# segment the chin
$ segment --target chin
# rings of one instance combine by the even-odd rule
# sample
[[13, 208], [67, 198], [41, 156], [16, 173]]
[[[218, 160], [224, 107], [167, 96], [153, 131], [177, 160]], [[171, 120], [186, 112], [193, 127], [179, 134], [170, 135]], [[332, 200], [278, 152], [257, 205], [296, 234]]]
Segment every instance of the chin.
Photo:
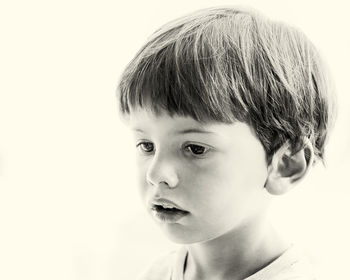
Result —
[[161, 225], [160, 224], [161, 229], [168, 239], [173, 242], [177, 244], [184, 244], [182, 245], [189, 244], [204, 243], [208, 241], [212, 240], [216, 238], [221, 235], [213, 235], [209, 236], [207, 235], [203, 236], [203, 231], [196, 230], [190, 230], [184, 226], [180, 224], [169, 224], [163, 225], [165, 224]]
[[180, 224], [163, 224], [159, 226], [161, 227], [161, 229], [168, 239], [173, 242], [177, 244], [191, 244], [201, 242], [202, 240], [199, 236], [198, 237], [196, 232], [190, 231], [184, 226]]

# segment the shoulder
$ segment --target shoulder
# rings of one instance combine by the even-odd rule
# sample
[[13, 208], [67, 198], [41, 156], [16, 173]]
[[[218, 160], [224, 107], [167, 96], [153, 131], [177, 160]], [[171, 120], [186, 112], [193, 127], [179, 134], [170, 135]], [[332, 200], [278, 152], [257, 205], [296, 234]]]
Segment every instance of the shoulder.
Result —
[[153, 261], [149, 267], [141, 273], [137, 279], [138, 280], [170, 280], [172, 274], [175, 261], [178, 254], [178, 250], [175, 250], [162, 255], [153, 260]]
[[311, 264], [308, 258], [301, 249], [293, 245], [277, 259], [269, 265], [250, 277], [246, 278], [246, 280], [316, 280]]

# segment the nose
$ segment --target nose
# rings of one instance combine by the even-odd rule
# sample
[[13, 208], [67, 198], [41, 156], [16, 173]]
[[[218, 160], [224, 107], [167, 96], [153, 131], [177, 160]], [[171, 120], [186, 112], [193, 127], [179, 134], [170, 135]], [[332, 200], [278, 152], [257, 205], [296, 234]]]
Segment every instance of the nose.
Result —
[[169, 188], [174, 188], [178, 186], [179, 180], [175, 165], [170, 159], [162, 158], [158, 155], [155, 155], [152, 159], [152, 161], [148, 167], [146, 175], [146, 179], [148, 183], [149, 184], [155, 186], [159, 186], [163, 184], [167, 186]]

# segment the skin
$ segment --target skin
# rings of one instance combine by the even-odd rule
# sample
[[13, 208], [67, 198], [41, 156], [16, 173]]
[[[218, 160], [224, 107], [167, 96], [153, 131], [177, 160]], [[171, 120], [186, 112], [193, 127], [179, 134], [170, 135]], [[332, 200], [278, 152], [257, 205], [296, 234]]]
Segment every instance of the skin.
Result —
[[139, 190], [148, 212], [152, 215], [151, 204], [155, 198], [166, 198], [190, 213], [175, 223], [169, 223], [156, 220], [161, 229], [172, 241], [186, 245], [189, 251], [184, 279], [241, 279], [250, 275], [264, 267], [284, 252], [288, 246], [276, 234], [266, 219], [266, 215], [271, 197], [264, 187], [268, 176], [268, 167], [263, 147], [251, 128], [245, 123], [237, 122], [232, 124], [216, 123], [200, 123], [189, 117], [170, 116], [166, 113], [156, 115], [146, 109], [136, 109], [130, 115], [129, 124], [134, 132], [138, 168]]

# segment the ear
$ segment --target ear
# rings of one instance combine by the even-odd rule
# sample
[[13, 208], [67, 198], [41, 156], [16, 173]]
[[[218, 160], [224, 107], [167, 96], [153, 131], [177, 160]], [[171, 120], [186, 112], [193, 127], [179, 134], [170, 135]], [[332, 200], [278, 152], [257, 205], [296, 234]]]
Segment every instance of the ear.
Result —
[[265, 186], [266, 190], [270, 193], [276, 195], [281, 195], [286, 193], [290, 190], [307, 174], [311, 167], [314, 160], [314, 156], [313, 147], [309, 139], [305, 138], [303, 148], [296, 153], [292, 153], [290, 142], [288, 141], [281, 147], [279, 148], [273, 156], [271, 162], [268, 166], [268, 175]]

